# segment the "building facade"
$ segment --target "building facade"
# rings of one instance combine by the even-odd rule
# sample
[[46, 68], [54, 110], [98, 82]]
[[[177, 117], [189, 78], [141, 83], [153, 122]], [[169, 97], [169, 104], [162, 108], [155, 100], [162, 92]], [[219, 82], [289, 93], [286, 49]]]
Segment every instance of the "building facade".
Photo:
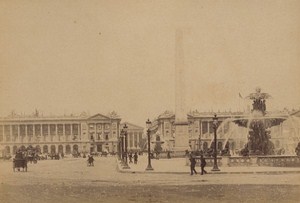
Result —
[[39, 116], [38, 114], [31, 116], [18, 116], [14, 115], [0, 119], [0, 148], [2, 152], [2, 155], [15, 153], [18, 148], [26, 148], [31, 146], [37, 148], [42, 153], [60, 153], [69, 154], [77, 152], [83, 152], [87, 153], [92, 152], [100, 152], [104, 151], [113, 152], [118, 152], [118, 147], [120, 132], [120, 125], [121, 119], [114, 111], [108, 115], [97, 114], [93, 116], [89, 116], [85, 114], [79, 116], [47, 117]]
[[[243, 148], [248, 141], [248, 137], [249, 129], [242, 127], [240, 127], [231, 120], [249, 116], [249, 113], [241, 112], [217, 112], [218, 119], [217, 140], [217, 149], [220, 150], [224, 149], [226, 144], [228, 144], [232, 154], [235, 154], [235, 151]], [[213, 146], [214, 140], [213, 141], [214, 135], [213, 120], [214, 112], [202, 112], [194, 111], [187, 114], [188, 121], [189, 141], [190, 150], [205, 150]], [[291, 114], [281, 113], [275, 116], [287, 118], [286, 120], [279, 125], [271, 127], [271, 140], [274, 144], [276, 148], [284, 148], [290, 151], [287, 153], [292, 153], [296, 145], [300, 140], [300, 126], [299, 119], [295, 119], [295, 117], [300, 117], [300, 112]], [[175, 114], [170, 111], [165, 111], [154, 120], [150, 129], [153, 142], [156, 136], [152, 135], [159, 135], [164, 142], [163, 147], [164, 150], [172, 150], [175, 142]]]
[[144, 128], [128, 122], [125, 122], [121, 124], [121, 130], [125, 125], [126, 123], [127, 129], [127, 146], [129, 151], [138, 151], [142, 150], [143, 146], [144, 130]]

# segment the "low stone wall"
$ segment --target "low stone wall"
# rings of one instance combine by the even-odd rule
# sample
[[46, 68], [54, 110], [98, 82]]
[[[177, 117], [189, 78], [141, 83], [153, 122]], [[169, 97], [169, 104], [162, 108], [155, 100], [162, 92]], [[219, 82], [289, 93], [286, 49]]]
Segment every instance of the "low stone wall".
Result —
[[253, 158], [249, 157], [226, 157], [225, 159], [224, 157], [222, 161], [227, 161], [226, 165], [229, 166], [233, 167], [240, 166], [250, 166], [256, 163], [253, 162], [257, 160], [253, 160]]
[[[185, 152], [181, 151], [183, 152], [170, 152], [170, 158], [184, 158], [185, 156]], [[168, 152], [162, 152], [159, 154], [159, 158], [162, 159], [167, 159], [168, 157]]]
[[[210, 158], [205, 158], [206, 162], [206, 166], [211, 167], [213, 166], [214, 162], [214, 158], [208, 157]], [[222, 166], [224, 165], [223, 161], [225, 160], [222, 160], [222, 157], [217, 157], [217, 162], [218, 166]], [[198, 156], [194, 159], [196, 159], [196, 166], [200, 166], [201, 162], [200, 160], [200, 156]]]
[[260, 166], [264, 166], [281, 167], [300, 167], [300, 157], [298, 156], [276, 156], [260, 157], [261, 156], [257, 157], [257, 164]]
[[[247, 157], [249, 156], [245, 157], [217, 157], [217, 162], [218, 166], [229, 167], [242, 167], [259, 166], [280, 167], [300, 167], [300, 157], [298, 156], [253, 156]], [[205, 166], [211, 167], [213, 166], [214, 160], [213, 158], [205, 158], [206, 160], [207, 165]], [[197, 166], [200, 166], [200, 157], [196, 157]]]
[[[241, 167], [260, 166], [281, 167], [300, 167], [300, 157], [298, 156], [252, 156], [230, 157], [232, 156], [227, 157], [223, 156], [224, 157], [217, 157], [217, 162], [218, 166], [222, 167]], [[206, 162], [206, 166], [211, 167], [212, 167], [214, 162], [214, 158], [210, 157], [205, 157]], [[200, 160], [200, 156], [195, 156], [196, 162], [196, 166], [200, 166], [201, 162]], [[172, 153], [170, 154], [172, 158], [185, 157], [182, 153], [181, 156], [176, 157], [176, 154]], [[161, 153], [159, 158], [167, 158], [167, 153]], [[186, 165], [190, 165], [190, 162], [188, 157], [186, 160]]]

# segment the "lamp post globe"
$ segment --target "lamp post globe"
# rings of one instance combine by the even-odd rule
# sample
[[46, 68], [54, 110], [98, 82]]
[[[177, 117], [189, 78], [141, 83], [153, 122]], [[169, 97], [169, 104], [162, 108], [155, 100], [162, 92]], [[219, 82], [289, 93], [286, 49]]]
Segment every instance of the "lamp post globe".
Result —
[[218, 169], [217, 160], [217, 134], [218, 122], [218, 118], [216, 114], [215, 114], [213, 118], [213, 122], [214, 136], [214, 164], [212, 170], [213, 171], [220, 171], [219, 167]]
[[150, 147], [150, 133], [151, 121], [148, 119], [146, 122], [147, 131], [148, 145], [148, 165], [146, 169], [148, 171], [154, 170], [152, 166], [151, 165]]

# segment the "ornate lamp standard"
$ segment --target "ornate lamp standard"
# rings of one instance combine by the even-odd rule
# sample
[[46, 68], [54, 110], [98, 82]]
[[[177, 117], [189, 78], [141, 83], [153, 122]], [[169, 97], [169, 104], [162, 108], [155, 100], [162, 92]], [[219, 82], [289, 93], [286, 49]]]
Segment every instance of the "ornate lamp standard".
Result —
[[121, 139], [120, 148], [120, 155], [122, 162], [123, 165], [124, 161], [124, 131], [122, 128], [120, 135], [120, 141]]
[[123, 169], [130, 169], [130, 166], [129, 168], [127, 157], [128, 157], [127, 150], [127, 125], [125, 124], [123, 128], [124, 129], [125, 143], [125, 156], [124, 154], [125, 158], [125, 161]]
[[150, 149], [150, 131], [151, 121], [148, 119], [146, 122], [147, 131], [148, 141], [148, 165], [146, 169], [146, 171], [154, 170], [151, 165]]
[[201, 134], [199, 134], [198, 141], [198, 151], [202, 150], [201, 149]]
[[215, 114], [213, 118], [213, 122], [214, 136], [214, 163], [212, 171], [220, 171], [219, 167], [218, 169], [217, 160], [217, 134], [218, 122], [218, 118], [216, 114]]

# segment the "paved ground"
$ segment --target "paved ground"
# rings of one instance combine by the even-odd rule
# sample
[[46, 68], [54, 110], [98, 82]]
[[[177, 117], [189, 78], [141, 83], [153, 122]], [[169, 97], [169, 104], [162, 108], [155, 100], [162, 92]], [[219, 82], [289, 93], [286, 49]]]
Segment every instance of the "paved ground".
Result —
[[[210, 174], [202, 176], [198, 175], [191, 176], [187, 173], [168, 174], [130, 173], [119, 173], [116, 168], [117, 162], [115, 158], [111, 157], [104, 158], [96, 158], [95, 167], [87, 167], [85, 159], [80, 158], [78, 159], [70, 158], [62, 160], [53, 160], [41, 161], [37, 164], [29, 164], [28, 172], [12, 172], [12, 162], [0, 162], [0, 202], [193, 202], [292, 202], [298, 202], [300, 195], [300, 173], [254, 174]], [[153, 167], [159, 167], [163, 160], [155, 160]], [[143, 164], [145, 164], [141, 156], [141, 162], [136, 167], [144, 168]], [[174, 162], [174, 166], [182, 164], [181, 163]]]

